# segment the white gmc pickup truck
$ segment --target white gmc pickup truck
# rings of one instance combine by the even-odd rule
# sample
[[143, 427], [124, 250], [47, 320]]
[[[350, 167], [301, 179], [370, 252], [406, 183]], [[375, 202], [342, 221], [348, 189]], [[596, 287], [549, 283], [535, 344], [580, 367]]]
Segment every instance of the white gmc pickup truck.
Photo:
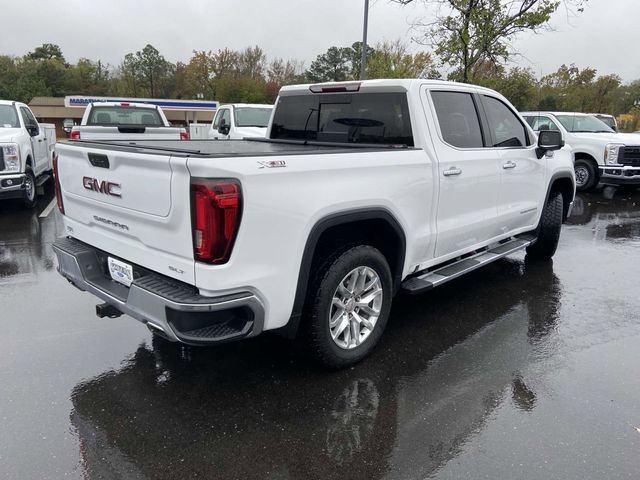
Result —
[[97, 102], [87, 105], [80, 126], [73, 126], [69, 137], [73, 140], [134, 140], [142, 138], [152, 140], [188, 140], [189, 136], [185, 128], [171, 126], [161, 108], [152, 104], [120, 102]]
[[27, 208], [33, 208], [37, 204], [38, 187], [51, 178], [52, 163], [56, 138], [55, 126], [50, 124], [40, 124], [37, 120], [28, 106], [19, 102], [0, 100], [0, 199], [21, 198]]
[[265, 140], [113, 143], [76, 141], [59, 144], [56, 164], [57, 196], [67, 236], [54, 243], [60, 273], [81, 290], [89, 291], [106, 303], [97, 306], [98, 316], [130, 315], [164, 338], [189, 344], [208, 345], [250, 337], [269, 330], [294, 338], [311, 357], [330, 367], [346, 367], [365, 357], [377, 343], [386, 325], [393, 297], [399, 290], [421, 293], [525, 247], [529, 258], [547, 260], [555, 253], [562, 223], [570, 211], [575, 189], [572, 157], [559, 132], [546, 131], [537, 136], [504, 97], [491, 90], [464, 84], [421, 80], [376, 80], [361, 82], [292, 86], [281, 89]]

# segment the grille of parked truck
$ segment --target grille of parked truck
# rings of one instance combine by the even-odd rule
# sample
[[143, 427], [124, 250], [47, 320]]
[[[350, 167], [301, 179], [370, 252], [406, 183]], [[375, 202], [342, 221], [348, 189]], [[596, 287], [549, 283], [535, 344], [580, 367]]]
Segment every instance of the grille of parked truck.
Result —
[[375, 80], [359, 82], [290, 86], [281, 90], [267, 130], [267, 140], [94, 142], [83, 140], [58, 144], [56, 185], [66, 236], [54, 244], [61, 274], [77, 287], [99, 297], [98, 316], [129, 315], [147, 325], [156, 336], [193, 345], [209, 345], [256, 336], [272, 330], [295, 340], [309, 356], [332, 368], [351, 365], [368, 355], [379, 341], [386, 326], [394, 295], [401, 290], [411, 294], [424, 292], [526, 247], [529, 260], [547, 260], [555, 254], [562, 224], [571, 209], [575, 190], [573, 158], [559, 131], [541, 131], [539, 137], [502, 95], [488, 89], [464, 84], [422, 80]]

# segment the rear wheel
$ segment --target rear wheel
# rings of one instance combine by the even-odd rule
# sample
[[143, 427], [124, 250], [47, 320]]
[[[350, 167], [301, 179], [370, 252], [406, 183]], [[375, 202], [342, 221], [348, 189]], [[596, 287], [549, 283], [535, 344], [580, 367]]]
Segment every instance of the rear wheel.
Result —
[[26, 177], [25, 178], [23, 194], [23, 203], [26, 208], [32, 208], [36, 206], [37, 200], [36, 186], [35, 177], [32, 170], [28, 167], [25, 172]]
[[527, 259], [534, 260], [548, 260], [552, 258], [556, 251], [559, 241], [562, 222], [563, 210], [563, 195], [559, 192], [552, 193], [543, 210], [537, 233], [537, 239], [535, 243], [527, 247]]
[[576, 180], [576, 189], [579, 191], [588, 191], [595, 187], [598, 181], [597, 170], [593, 163], [586, 159], [576, 159], [574, 163], [574, 169]]
[[315, 280], [309, 291], [305, 315], [299, 339], [306, 353], [316, 361], [331, 368], [342, 368], [355, 364], [369, 354], [378, 342], [387, 323], [392, 300], [392, 283], [389, 265], [380, 251], [370, 246], [356, 246], [328, 259], [319, 270]]

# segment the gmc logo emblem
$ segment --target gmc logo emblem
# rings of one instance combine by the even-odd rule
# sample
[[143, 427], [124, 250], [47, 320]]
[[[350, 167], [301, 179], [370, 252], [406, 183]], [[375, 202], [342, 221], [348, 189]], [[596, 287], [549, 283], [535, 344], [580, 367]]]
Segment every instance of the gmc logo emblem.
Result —
[[85, 189], [120, 198], [121, 196], [120, 188], [122, 184], [105, 181], [98, 181], [97, 179], [85, 176], [83, 179], [83, 185]]

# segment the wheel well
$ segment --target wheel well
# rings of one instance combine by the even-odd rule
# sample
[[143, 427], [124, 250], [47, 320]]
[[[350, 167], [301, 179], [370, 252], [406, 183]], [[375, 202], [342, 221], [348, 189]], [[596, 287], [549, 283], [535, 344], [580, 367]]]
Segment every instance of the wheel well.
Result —
[[32, 160], [30, 155], [28, 155], [26, 159], [25, 166], [29, 166], [29, 167], [33, 168]]
[[572, 180], [568, 178], [564, 177], [555, 180], [552, 185], [550, 191], [550, 196], [557, 192], [561, 193], [563, 197], [563, 221], [567, 219], [570, 203], [573, 199], [574, 195], [574, 186]]
[[387, 260], [392, 274], [394, 292], [398, 289], [401, 281], [404, 264], [406, 244], [406, 238], [400, 225], [390, 213], [383, 209], [375, 209], [340, 213], [326, 218], [317, 223], [310, 233], [302, 258], [292, 313], [288, 324], [283, 328], [281, 333], [290, 338], [295, 337], [302, 314], [308, 288], [314, 274], [327, 256], [346, 246], [362, 244], [370, 245], [380, 250]]
[[584, 152], [576, 152], [574, 156], [575, 161], [576, 160], [586, 160], [593, 164], [597, 176], [598, 173], [598, 166], [597, 162], [595, 158], [589, 154]]

